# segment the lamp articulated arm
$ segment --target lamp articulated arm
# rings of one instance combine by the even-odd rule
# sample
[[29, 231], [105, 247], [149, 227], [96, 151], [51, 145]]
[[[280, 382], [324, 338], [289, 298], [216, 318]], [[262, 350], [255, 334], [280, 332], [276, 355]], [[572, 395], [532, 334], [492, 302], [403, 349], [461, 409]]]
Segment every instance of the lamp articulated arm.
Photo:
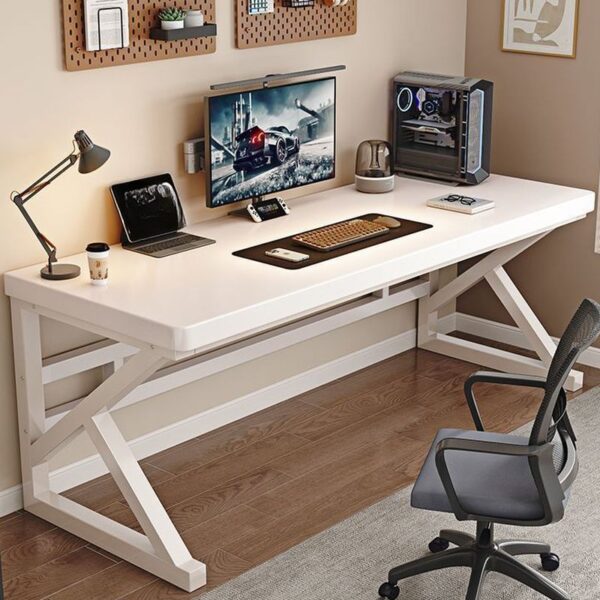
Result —
[[78, 163], [80, 174], [91, 173], [103, 165], [110, 158], [110, 151], [94, 144], [85, 131], [81, 130], [75, 133], [73, 151], [66, 157], [22, 192], [13, 192], [10, 199], [18, 208], [48, 256], [48, 263], [40, 272], [41, 278], [51, 280], [63, 280], [77, 278], [80, 274], [81, 268], [76, 265], [58, 263], [56, 246], [45, 236], [41, 233], [25, 208], [25, 204], [59, 177]]
[[50, 270], [52, 263], [57, 262], [56, 253], [56, 246], [45, 236], [41, 233], [25, 208], [25, 203], [27, 202], [78, 162], [79, 155], [72, 153], [64, 159], [46, 173], [21, 193], [17, 192], [12, 195], [11, 199], [18, 208], [48, 256], [48, 266]]

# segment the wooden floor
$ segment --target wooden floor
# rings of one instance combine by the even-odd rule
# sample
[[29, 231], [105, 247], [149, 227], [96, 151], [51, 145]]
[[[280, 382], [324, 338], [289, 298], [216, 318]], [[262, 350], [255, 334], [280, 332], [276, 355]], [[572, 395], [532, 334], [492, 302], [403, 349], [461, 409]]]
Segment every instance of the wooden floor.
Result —
[[[436, 430], [442, 427], [472, 427], [463, 397], [464, 378], [477, 369], [474, 365], [417, 350], [408, 352], [143, 461], [144, 469], [193, 555], [208, 564], [209, 585], [200, 592], [189, 595], [55, 527], [22, 511], [0, 519], [0, 544], [6, 600], [117, 600], [144, 600], [194, 598], [278, 554], [413, 482]], [[488, 429], [508, 432], [532, 419], [540, 400], [536, 392], [512, 389], [510, 396], [499, 386], [480, 387], [478, 396]], [[113, 481], [107, 476], [71, 490], [67, 496], [118, 521], [138, 527]], [[600, 370], [586, 369], [586, 390], [600, 383]]]

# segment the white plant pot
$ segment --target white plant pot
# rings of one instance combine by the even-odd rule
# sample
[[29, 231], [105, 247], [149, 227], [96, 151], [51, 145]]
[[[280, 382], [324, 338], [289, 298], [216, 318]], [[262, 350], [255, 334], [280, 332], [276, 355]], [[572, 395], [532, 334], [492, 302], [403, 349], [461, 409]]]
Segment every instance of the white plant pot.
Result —
[[183, 29], [184, 27], [184, 23], [183, 19], [178, 21], [161, 21], [161, 28], [164, 30], [168, 30]]
[[185, 20], [185, 28], [202, 27], [204, 24], [204, 16], [202, 11], [198, 10], [192, 10], [187, 12]]

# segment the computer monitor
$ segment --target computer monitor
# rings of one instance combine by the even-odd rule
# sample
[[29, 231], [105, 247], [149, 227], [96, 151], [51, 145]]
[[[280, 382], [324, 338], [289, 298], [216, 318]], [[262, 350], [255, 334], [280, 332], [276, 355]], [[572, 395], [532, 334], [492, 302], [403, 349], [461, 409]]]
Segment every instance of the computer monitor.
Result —
[[336, 78], [331, 77], [317, 80], [239, 92], [207, 98], [206, 107], [207, 206], [212, 208], [247, 200], [254, 200], [286, 190], [335, 178], [336, 140]]

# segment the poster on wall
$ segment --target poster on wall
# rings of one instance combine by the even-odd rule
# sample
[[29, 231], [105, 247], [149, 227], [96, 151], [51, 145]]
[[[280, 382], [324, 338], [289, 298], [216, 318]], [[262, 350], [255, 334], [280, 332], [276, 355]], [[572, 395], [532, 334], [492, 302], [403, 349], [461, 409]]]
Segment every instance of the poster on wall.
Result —
[[574, 58], [576, 54], [579, 0], [504, 0], [504, 14], [502, 48], [505, 51], [540, 54], [544, 55]]

